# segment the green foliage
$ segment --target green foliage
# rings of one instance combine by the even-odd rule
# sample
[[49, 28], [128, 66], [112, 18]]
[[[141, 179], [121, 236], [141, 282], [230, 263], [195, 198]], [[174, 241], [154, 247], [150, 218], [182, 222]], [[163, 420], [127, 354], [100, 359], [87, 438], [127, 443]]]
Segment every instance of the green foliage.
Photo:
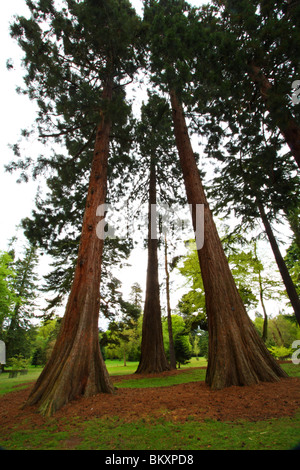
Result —
[[142, 324], [141, 309], [139, 303], [139, 298], [137, 295], [139, 291], [138, 285], [134, 285], [132, 293], [134, 294], [134, 303], [125, 301], [120, 294], [118, 301], [120, 309], [120, 320], [111, 321], [106, 332], [101, 334], [100, 343], [104, 351], [105, 357], [108, 359], [123, 359], [125, 366], [127, 361], [138, 361], [140, 356], [140, 348], [142, 329]]
[[186, 364], [192, 356], [192, 350], [188, 335], [187, 335], [183, 333], [180, 333], [174, 336], [174, 345], [176, 361], [180, 368], [181, 364]]
[[285, 257], [285, 261], [290, 273], [292, 279], [298, 293], [299, 296], [300, 294], [300, 249], [299, 244], [295, 238], [287, 250], [287, 252]]
[[287, 348], [283, 346], [271, 346], [268, 348], [272, 355], [277, 359], [284, 359], [288, 358], [292, 355], [293, 351], [293, 349], [291, 348]]
[[134, 200], [138, 196], [141, 201], [147, 201], [146, 190], [148, 194], [148, 185], [151, 161], [155, 166], [156, 174], [156, 193], [157, 200], [168, 205], [184, 203], [186, 201], [182, 198], [183, 188], [183, 183], [175, 144], [175, 140], [172, 125], [172, 117], [170, 108], [167, 100], [155, 93], [148, 90], [147, 102], [142, 104], [141, 109], [141, 119], [136, 123], [135, 130], [135, 137], [139, 154], [136, 158], [135, 173], [134, 178], [138, 180], [135, 186], [139, 191], [135, 190], [133, 193]]
[[[189, 335], [189, 330], [186, 325], [184, 320], [181, 316], [177, 315], [171, 315], [173, 336], [174, 345], [176, 361], [180, 368], [180, 364], [186, 364], [191, 357], [192, 353], [192, 346], [190, 342]], [[169, 341], [168, 326], [167, 319], [163, 318], [162, 324], [163, 328], [164, 347], [168, 357], [169, 351]]]
[[[255, 246], [246, 243], [246, 239], [240, 238], [238, 234], [231, 234], [225, 230], [225, 234], [222, 238], [223, 246], [236, 284], [246, 308], [253, 311], [258, 305], [259, 300], [277, 299], [280, 300], [285, 299], [285, 295], [281, 286], [281, 282], [274, 277], [274, 267], [270, 268], [269, 271], [265, 271], [261, 261], [257, 257]], [[192, 240], [187, 246], [187, 254], [177, 261], [177, 267], [178, 270], [185, 280], [185, 284], [190, 290], [182, 296], [178, 304], [178, 308], [185, 318], [190, 324], [191, 329], [196, 329], [198, 325], [204, 330], [205, 322], [205, 298], [203, 285], [195, 243]]]
[[185, 285], [190, 289], [187, 293], [183, 295], [178, 304], [179, 311], [183, 314], [184, 317], [190, 324], [191, 329], [196, 329], [200, 323], [206, 320], [205, 311], [206, 313], [205, 304], [204, 288], [199, 263], [198, 257], [194, 241], [190, 241], [187, 245], [187, 254], [182, 258], [177, 260], [176, 267], [185, 280]]
[[0, 338], [3, 339], [3, 330], [4, 322], [9, 320], [12, 315], [13, 307], [17, 300], [17, 294], [14, 289], [13, 282], [16, 276], [16, 274], [12, 266], [13, 259], [9, 253], [5, 252], [0, 252]]
[[39, 327], [36, 328], [35, 338], [34, 342], [32, 346], [31, 359], [31, 364], [35, 366], [41, 365], [45, 365], [50, 356], [58, 335], [61, 323], [61, 318], [56, 318], [51, 320], [46, 320], [41, 323]]
[[29, 363], [28, 359], [26, 359], [20, 354], [10, 358], [7, 362], [7, 365], [13, 369], [11, 370], [16, 370], [27, 369]]
[[21, 256], [17, 258], [14, 249], [14, 240], [12, 240], [10, 247], [11, 263], [11, 267], [14, 271], [14, 275], [11, 281], [10, 290], [13, 296], [14, 303], [11, 306], [11, 311], [10, 318], [6, 320], [2, 326], [2, 336], [5, 341], [7, 358], [9, 358], [20, 354], [26, 357], [30, 357], [31, 352], [31, 348], [34, 332], [32, 328], [31, 321], [35, 316], [35, 300], [37, 296], [38, 288], [38, 278], [36, 272], [38, 257], [35, 247], [31, 246], [25, 247], [24, 251]]
[[208, 355], [209, 341], [208, 332], [206, 331], [201, 331], [203, 332], [199, 333], [199, 355], [208, 359]]
[[[244, 231], [247, 226], [253, 228], [259, 222], [258, 201], [263, 205], [270, 221], [275, 220], [282, 221], [282, 212], [287, 219], [299, 204], [299, 177], [294, 160], [290, 152], [286, 152], [285, 139], [281, 132], [289, 121], [294, 118], [299, 122], [299, 103], [293, 106], [290, 99], [292, 83], [299, 74], [299, 51], [300, 37], [298, 29], [293, 26], [293, 15], [287, 14], [287, 5], [283, 2], [254, 2], [246, 1], [214, 2], [225, 6], [220, 8], [220, 20], [218, 27], [222, 27], [224, 34], [219, 30], [220, 45], [213, 50], [219, 57], [219, 62], [226, 83], [218, 84], [219, 99], [214, 101], [212, 107], [207, 109], [208, 114], [204, 128], [210, 133], [206, 150], [209, 156], [214, 157], [218, 164], [208, 192], [212, 198], [215, 210], [228, 214], [232, 211], [240, 219]], [[260, 75], [269, 80], [268, 105], [266, 109], [265, 95], [261, 91], [260, 84], [254, 80], [251, 74], [252, 64], [260, 69]], [[228, 62], [223, 58], [224, 45], [232, 58]], [[218, 131], [215, 124], [223, 121], [224, 124]], [[232, 37], [233, 41], [225, 41], [226, 36]]]
[[[282, 347], [290, 351], [293, 341], [300, 339], [300, 328], [297, 322], [293, 321], [293, 317], [288, 315], [280, 314], [275, 317], [269, 318], [268, 323], [268, 333], [266, 341], [266, 346], [269, 348], [275, 348], [275, 350]], [[261, 335], [263, 330], [263, 319], [259, 316], [255, 318], [254, 323], [255, 326]]]

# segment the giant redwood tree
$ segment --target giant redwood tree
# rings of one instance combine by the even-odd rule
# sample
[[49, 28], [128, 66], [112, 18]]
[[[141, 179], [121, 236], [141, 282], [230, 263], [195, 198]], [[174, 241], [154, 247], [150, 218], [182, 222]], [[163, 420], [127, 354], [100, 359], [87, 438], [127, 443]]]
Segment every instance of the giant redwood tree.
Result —
[[143, 323], [140, 361], [136, 373], [156, 373], [169, 370], [170, 366], [164, 349], [161, 316], [158, 252], [160, 234], [158, 229], [160, 212], [157, 208], [157, 203], [162, 202], [171, 208], [174, 195], [179, 194], [182, 182], [179, 173], [179, 166], [174, 160], [175, 143], [171, 127], [171, 114], [167, 101], [155, 94], [148, 93], [148, 103], [142, 106], [141, 120], [138, 124], [136, 135], [143, 164], [143, 172], [147, 167], [148, 173], [147, 187], [148, 193], [148, 227], [147, 248], [148, 252], [146, 286], [145, 302], [143, 316]]
[[147, 274], [146, 285], [146, 293], [143, 317], [142, 339], [141, 348], [141, 355], [138, 367], [136, 373], [156, 373], [168, 370], [170, 369], [166, 356], [164, 348], [162, 330], [161, 316], [160, 293], [158, 271], [158, 242], [157, 233], [156, 194], [156, 171], [154, 158], [152, 158], [150, 164], [149, 192], [148, 211], [148, 248]]
[[[145, 19], [151, 32], [151, 39], [150, 43], [152, 72], [157, 83], [160, 83], [164, 91], [169, 90], [172, 109], [175, 135], [188, 201], [192, 208], [192, 218], [195, 234], [197, 230], [197, 205], [204, 205], [204, 243], [198, 254], [205, 292], [209, 334], [209, 354], [206, 381], [214, 390], [233, 385], [249, 385], [264, 381], [277, 381], [286, 375], [270, 355], [248, 316], [234, 281], [208, 204], [188, 132], [183, 107], [184, 92], [190, 85], [186, 80], [192, 81], [192, 69], [187, 66], [195, 59], [196, 49], [201, 56], [201, 43], [192, 49], [196, 37], [204, 39], [208, 32], [208, 28], [199, 33], [200, 21], [193, 21], [193, 13], [183, 1], [170, 2], [163, 0], [157, 2], [149, 0], [145, 10]], [[192, 37], [196, 27], [198, 34]]]
[[[104, 213], [96, 210], [106, 202], [109, 159], [111, 136], [119, 121], [120, 110], [125, 108], [121, 91], [127, 81], [131, 80], [136, 68], [135, 50], [134, 46], [138, 21], [134, 11], [127, 0], [114, 0], [99, 2], [95, 0], [85, 0], [81, 2], [66, 0], [59, 11], [52, 0], [26, 1], [32, 16], [28, 19], [19, 16], [11, 27], [12, 35], [16, 37], [25, 54], [24, 63], [28, 73], [25, 77], [26, 93], [38, 103], [40, 110], [36, 125], [42, 140], [52, 137], [64, 142], [68, 148], [72, 147], [73, 151], [69, 158], [71, 167], [74, 159], [84, 156], [90, 160], [86, 199], [78, 254], [74, 277], [60, 332], [52, 354], [30, 395], [26, 405], [37, 404], [43, 414], [48, 415], [79, 395], [90, 396], [100, 392], [112, 393], [114, 389], [109, 377], [99, 348], [98, 323], [100, 296], [99, 292], [104, 238], [96, 228]], [[85, 149], [92, 145], [93, 151], [81, 153], [83, 141]], [[47, 168], [47, 157], [39, 161]], [[59, 158], [55, 157], [57, 168]]]

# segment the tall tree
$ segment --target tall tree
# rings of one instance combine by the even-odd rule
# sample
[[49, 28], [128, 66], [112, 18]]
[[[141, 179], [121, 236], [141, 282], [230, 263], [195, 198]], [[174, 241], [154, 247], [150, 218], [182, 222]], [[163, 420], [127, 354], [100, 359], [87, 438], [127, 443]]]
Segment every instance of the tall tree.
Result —
[[136, 373], [155, 373], [164, 371], [170, 369], [164, 350], [161, 319], [161, 310], [158, 271], [158, 249], [156, 204], [157, 200], [156, 195], [156, 171], [154, 158], [151, 158], [150, 167], [149, 197], [148, 210], [148, 258], [147, 269], [146, 292], [143, 320], [141, 351], [141, 356]]
[[13, 261], [11, 254], [7, 252], [1, 251], [0, 254], [0, 337], [2, 341], [4, 338], [5, 329], [9, 323], [12, 315], [14, 306], [17, 301], [17, 294], [14, 288], [14, 280], [16, 275], [15, 271], [12, 265]]
[[[65, 0], [65, 6], [57, 11], [52, 0], [36, 1], [26, 0], [32, 15], [30, 19], [18, 18], [12, 28], [12, 32], [25, 52], [25, 63], [28, 72], [25, 81], [29, 96], [37, 101], [41, 111], [38, 120], [39, 131], [42, 138], [53, 135], [59, 137], [64, 136], [68, 145], [76, 145], [76, 131], [89, 128], [88, 143], [93, 137], [94, 143], [93, 156], [91, 160], [88, 187], [77, 261], [72, 286], [60, 332], [51, 356], [28, 399], [27, 405], [38, 404], [42, 413], [48, 415], [79, 395], [90, 396], [100, 392], [113, 393], [113, 387], [100, 351], [98, 333], [98, 321], [100, 298], [99, 290], [104, 237], [104, 232], [96, 234], [98, 207], [103, 208], [106, 201], [109, 148], [113, 125], [117, 120], [118, 105], [124, 101], [118, 92], [127, 78], [131, 79], [136, 67], [134, 45], [138, 20], [134, 11], [126, 0], [105, 1], [100, 4], [94, 0], [86, 0], [79, 3], [73, 0]], [[105, 216], [102, 210], [100, 221]]]
[[9, 325], [7, 329], [5, 337], [7, 356], [9, 358], [19, 354], [27, 358], [29, 351], [27, 337], [27, 330], [29, 330], [30, 322], [34, 315], [35, 301], [38, 295], [38, 279], [36, 271], [38, 260], [37, 249], [33, 246], [29, 246], [25, 249], [24, 256], [14, 260], [13, 265], [16, 275], [14, 282], [14, 290], [16, 294], [16, 300]]
[[129, 299], [132, 304], [141, 309], [142, 307], [142, 290], [141, 285], [137, 282], [135, 282], [131, 287], [131, 289]]
[[[206, 381], [214, 390], [233, 385], [248, 385], [264, 381], [277, 381], [286, 375], [270, 355], [249, 318], [235, 284], [208, 204], [188, 132], [183, 106], [184, 89], [191, 85], [185, 80], [192, 77], [188, 70], [188, 61], [194, 58], [195, 51], [191, 59], [192, 34], [196, 27], [201, 28], [198, 21], [188, 8], [186, 3], [179, 0], [175, 2], [162, 1], [154, 2], [150, 0], [145, 11], [145, 18], [148, 23], [151, 36], [150, 43], [152, 63], [152, 70], [165, 88], [169, 90], [172, 110], [175, 136], [187, 195], [187, 199], [192, 208], [192, 218], [195, 236], [198, 230], [197, 206], [204, 205], [204, 243], [198, 254], [204, 284], [209, 332], [209, 354]], [[197, 43], [197, 50], [201, 50], [201, 44]]]
[[[172, 137], [170, 123], [170, 115], [166, 101], [158, 96], [149, 94], [149, 102], [142, 107], [141, 121], [137, 131], [138, 140], [141, 154], [144, 159], [149, 162], [149, 177], [148, 218], [148, 230], [147, 247], [148, 253], [147, 268], [146, 291], [143, 320], [141, 356], [136, 373], [149, 373], [160, 372], [171, 369], [164, 350], [161, 316], [160, 289], [159, 285], [158, 246], [159, 241], [158, 230], [157, 194], [163, 199], [171, 192], [166, 186], [166, 182], [176, 188], [179, 182], [174, 183], [174, 177], [170, 179], [171, 172], [166, 162], [170, 159], [174, 145]], [[173, 172], [177, 169], [173, 166]]]

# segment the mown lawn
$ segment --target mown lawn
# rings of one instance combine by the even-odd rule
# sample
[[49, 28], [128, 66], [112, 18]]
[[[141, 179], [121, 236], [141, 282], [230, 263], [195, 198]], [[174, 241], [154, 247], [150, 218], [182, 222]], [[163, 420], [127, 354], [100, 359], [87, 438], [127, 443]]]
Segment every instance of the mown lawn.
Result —
[[[19, 389], [26, 388], [29, 382], [36, 381], [42, 370], [42, 367], [29, 367], [27, 375], [22, 375], [18, 374], [18, 376], [14, 378], [9, 378], [9, 373], [4, 373], [0, 374], [0, 396], [15, 390], [17, 386]], [[138, 366], [138, 362], [127, 362], [127, 364], [124, 368], [122, 361], [112, 360], [107, 360], [106, 365], [110, 376], [134, 374]], [[206, 359], [202, 358], [192, 358], [192, 360], [187, 364], [181, 366], [182, 370], [198, 367], [205, 367], [207, 363]], [[124, 383], [123, 385], [119, 384], [117, 386], [132, 386], [132, 381], [125, 381], [130, 382], [129, 385]], [[199, 372], [197, 376], [195, 380], [199, 380]], [[142, 379], [139, 386], [143, 386]], [[155, 380], [154, 380], [154, 384], [160, 382]], [[148, 381], [145, 386], [150, 386]], [[159, 384], [156, 386], [164, 386]], [[161, 384], [165, 383], [162, 380]], [[167, 384], [172, 386], [172, 383]]]
[[141, 419], [131, 423], [121, 420], [117, 417], [90, 420], [86, 422], [79, 422], [74, 418], [64, 426], [64, 431], [60, 430], [61, 425], [54, 417], [40, 429], [33, 428], [19, 431], [17, 424], [15, 431], [10, 434], [9, 440], [2, 439], [2, 446], [9, 450], [100, 450], [104, 451], [131, 450], [172, 450], [176, 451], [183, 450], [286, 450], [293, 449], [299, 442], [300, 412], [295, 417], [253, 422], [240, 421], [236, 422], [221, 422], [209, 420], [199, 422], [192, 419], [183, 424], [156, 418]]
[[[197, 421], [192, 417], [184, 423], [175, 422], [165, 415], [160, 418], [150, 416], [133, 422], [127, 422], [117, 416], [113, 416], [102, 418], [95, 418], [84, 421], [77, 417], [67, 420], [54, 417], [47, 419], [41, 427], [37, 428], [32, 424], [27, 422], [24, 430], [23, 423], [16, 423], [7, 436], [6, 430], [0, 427], [0, 446], [10, 450], [23, 450], [27, 449], [36, 450], [103, 450], [107, 451], [162, 450], [184, 451], [193, 450], [285, 450], [294, 448], [300, 441], [300, 410], [296, 416], [253, 422], [242, 421], [234, 422], [221, 422], [213, 420]], [[191, 367], [203, 367], [206, 361], [202, 359], [183, 366], [187, 373], [160, 378], [150, 379], [131, 379], [118, 383], [117, 387], [141, 387], [166, 386], [189, 381], [204, 380], [206, 370], [194, 371]], [[41, 371], [37, 369], [29, 372], [27, 376], [9, 379], [2, 374], [0, 378], [0, 393], [8, 393], [18, 384], [35, 380]], [[125, 368], [120, 362], [108, 360], [107, 365], [110, 375], [122, 375], [135, 373], [137, 363], [129, 363]], [[285, 364], [281, 366], [292, 376], [300, 376], [300, 367], [293, 364]]]

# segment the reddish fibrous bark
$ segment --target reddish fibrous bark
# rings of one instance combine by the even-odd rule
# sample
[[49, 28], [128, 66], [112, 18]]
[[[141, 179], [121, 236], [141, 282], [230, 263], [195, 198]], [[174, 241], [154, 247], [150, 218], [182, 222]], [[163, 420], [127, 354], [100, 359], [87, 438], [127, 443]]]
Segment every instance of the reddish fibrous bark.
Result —
[[[106, 393], [113, 393], [114, 388], [108, 374], [99, 346], [98, 323], [100, 303], [100, 290], [101, 268], [104, 240], [99, 238], [96, 233], [97, 219], [96, 213], [98, 206], [105, 203], [107, 188], [107, 171], [111, 123], [103, 114], [97, 129], [85, 211], [84, 215], [77, 263], [72, 286], [61, 327], [59, 335], [50, 358], [34, 387], [25, 405], [38, 405], [42, 414], [49, 416], [64, 405], [79, 396], [91, 396], [101, 392]], [[108, 84], [103, 91], [103, 99], [111, 100], [112, 86]]]
[[252, 385], [262, 381], [273, 382], [287, 376], [270, 354], [255, 329], [246, 311], [236, 286], [225, 255], [205, 194], [189, 137], [183, 110], [175, 91], [171, 90], [170, 94], [172, 109], [175, 135], [187, 196], [188, 203], [192, 206], [192, 219], [194, 231], [197, 227], [196, 214], [196, 204], [204, 204], [204, 243], [198, 254], [205, 292], [209, 334], [209, 354], [206, 381], [212, 389], [220, 389], [234, 385]]

